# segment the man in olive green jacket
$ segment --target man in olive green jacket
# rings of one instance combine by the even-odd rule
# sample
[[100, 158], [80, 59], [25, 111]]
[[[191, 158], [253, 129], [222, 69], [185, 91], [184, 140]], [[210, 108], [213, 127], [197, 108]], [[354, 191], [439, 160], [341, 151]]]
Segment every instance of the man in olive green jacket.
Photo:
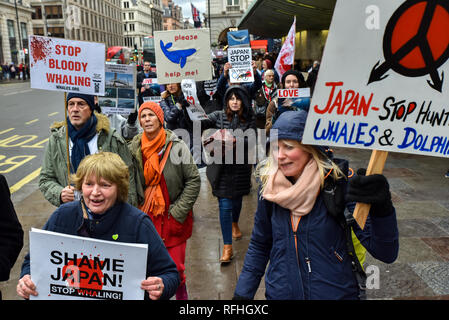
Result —
[[[93, 112], [94, 100], [93, 96], [73, 93], [69, 93], [67, 97], [68, 105], [68, 112], [70, 167], [71, 174], [75, 172], [80, 160], [86, 155], [104, 151], [114, 152], [121, 156], [121, 157], [128, 166], [130, 174], [130, 187], [128, 197], [128, 202], [132, 205], [137, 206], [136, 186], [132, 156], [123, 138], [117, 133], [115, 129], [111, 128], [107, 116]], [[56, 122], [50, 127], [51, 133], [45, 152], [39, 179], [39, 188], [47, 200], [55, 206], [59, 206], [64, 203], [75, 200], [75, 192], [74, 187], [69, 185], [68, 181], [67, 160], [66, 127], [63, 122]], [[74, 136], [83, 130], [87, 131], [86, 127], [90, 122], [92, 126], [91, 134], [81, 142], [81, 146], [85, 149], [81, 156], [79, 151], [73, 151], [78, 146], [76, 141], [79, 137]], [[74, 158], [74, 154], [78, 156], [78, 159]], [[89, 152], [85, 153], [88, 147]]]

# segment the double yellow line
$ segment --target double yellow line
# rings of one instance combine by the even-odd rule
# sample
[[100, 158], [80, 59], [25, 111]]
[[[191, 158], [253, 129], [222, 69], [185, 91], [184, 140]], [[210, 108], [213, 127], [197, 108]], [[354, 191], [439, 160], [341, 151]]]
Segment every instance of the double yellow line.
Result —
[[30, 182], [34, 179], [39, 176], [41, 169], [42, 168], [38, 168], [38, 169], [34, 171], [22, 179], [12, 186], [10, 188], [10, 193], [12, 194], [17, 191], [26, 184]]

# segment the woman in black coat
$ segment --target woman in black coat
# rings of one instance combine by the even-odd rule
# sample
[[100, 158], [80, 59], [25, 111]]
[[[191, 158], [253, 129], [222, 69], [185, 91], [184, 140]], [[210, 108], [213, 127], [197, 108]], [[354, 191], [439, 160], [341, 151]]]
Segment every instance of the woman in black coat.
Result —
[[[0, 281], [7, 281], [9, 278], [10, 271], [14, 264], [23, 246], [23, 232], [22, 227], [18, 219], [12, 202], [10, 198], [10, 191], [6, 180], [4, 176], [0, 174]], [[0, 293], [0, 301], [1, 299], [1, 291]]]
[[241, 238], [242, 234], [239, 229], [238, 224], [242, 203], [242, 197], [250, 193], [251, 185], [251, 177], [252, 165], [249, 160], [250, 148], [255, 146], [256, 129], [254, 112], [251, 107], [249, 96], [245, 88], [237, 85], [228, 87], [224, 96], [224, 110], [216, 111], [208, 115], [208, 119], [201, 121], [206, 128], [222, 129], [213, 135], [215, 139], [220, 141], [214, 145], [221, 149], [221, 153], [214, 147], [213, 163], [207, 166], [206, 173], [214, 194], [219, 200], [220, 221], [224, 244], [222, 257], [219, 262], [228, 263], [233, 258], [232, 240]]

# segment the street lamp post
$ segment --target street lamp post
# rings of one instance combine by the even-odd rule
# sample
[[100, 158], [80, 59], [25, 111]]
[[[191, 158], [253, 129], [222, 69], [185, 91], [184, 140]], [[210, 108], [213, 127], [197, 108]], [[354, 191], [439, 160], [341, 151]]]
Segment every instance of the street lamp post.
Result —
[[19, 46], [20, 50], [19, 57], [20, 58], [22, 63], [23, 63], [23, 59], [22, 56], [24, 53], [23, 54], [22, 43], [22, 38], [21, 31], [18, 14], [18, 10], [16, 0], [14, 0], [15, 7], [16, 19], [18, 32], [19, 38]]
[[154, 38], [154, 26], [153, 11], [153, 4], [150, 4], [150, 12], [151, 28], [151, 33]]

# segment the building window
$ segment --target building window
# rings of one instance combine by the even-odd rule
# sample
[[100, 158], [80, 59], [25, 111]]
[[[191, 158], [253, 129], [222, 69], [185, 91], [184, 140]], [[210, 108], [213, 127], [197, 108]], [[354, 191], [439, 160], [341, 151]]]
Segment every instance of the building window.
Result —
[[129, 24], [129, 31], [135, 31], [135, 27], [134, 24]]
[[7, 20], [8, 35], [10, 39], [13, 38], [15, 38], [15, 36], [14, 21], [12, 20]]
[[41, 6], [32, 6], [32, 8], [34, 11], [32, 14], [32, 19], [42, 19], [42, 11]]
[[124, 8], [129, 8], [129, 2], [125, 1], [123, 4], [124, 6]]
[[134, 13], [133, 12], [129, 12], [129, 20], [134, 20]]
[[54, 6], [45, 6], [45, 10], [46, 18], [49, 19], [63, 19], [62, 8], [61, 6], [56, 6], [56, 5]]
[[21, 31], [22, 47], [24, 48], [28, 48], [28, 40], [27, 27], [26, 23], [22, 22], [20, 23]]
[[27, 39], [27, 43], [28, 42], [28, 38], [27, 29], [26, 23], [22, 22], [20, 23], [21, 27], [21, 33], [22, 39]]
[[64, 27], [49, 27], [48, 30], [48, 35], [52, 37], [55, 37], [64, 38]]
[[44, 28], [42, 27], [34, 27], [33, 30], [33, 34], [35, 35], [39, 35], [44, 36]]

